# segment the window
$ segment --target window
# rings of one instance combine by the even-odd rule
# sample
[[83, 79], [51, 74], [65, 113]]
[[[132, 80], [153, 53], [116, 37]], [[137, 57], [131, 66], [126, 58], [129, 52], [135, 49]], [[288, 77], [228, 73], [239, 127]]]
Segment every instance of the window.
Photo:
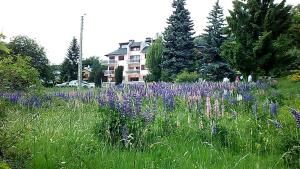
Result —
[[118, 57], [119, 61], [124, 60], [124, 56], [120, 56]]
[[136, 70], [140, 70], [140, 66], [134, 67], [136, 68]]
[[141, 65], [141, 70], [145, 70], [145, 65]]
[[108, 68], [110, 69], [108, 70], [114, 70], [114, 67], [112, 66]]
[[130, 47], [131, 51], [140, 51], [140, 47], [131, 47], [131, 49]]
[[131, 55], [130, 58], [132, 60], [139, 60], [140, 59], [140, 55]]
[[109, 56], [110, 61], [111, 60], [115, 60], [115, 56]]
[[139, 78], [137, 77], [130, 77], [129, 81], [139, 81]]

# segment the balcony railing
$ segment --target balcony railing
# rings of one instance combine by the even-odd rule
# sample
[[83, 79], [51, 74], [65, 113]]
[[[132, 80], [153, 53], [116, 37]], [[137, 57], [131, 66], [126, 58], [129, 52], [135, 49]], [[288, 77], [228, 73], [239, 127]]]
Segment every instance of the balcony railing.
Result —
[[133, 64], [138, 63], [139, 64], [140, 63], [140, 59], [131, 59], [127, 60], [128, 65], [129, 64]]
[[139, 74], [140, 72], [140, 70], [132, 69], [130, 69], [126, 71], [126, 73], [131, 74]]
[[113, 70], [105, 70], [104, 73], [104, 75], [112, 75], [116, 72]]
[[106, 65], [117, 64], [117, 60], [106, 60], [102, 61], [103, 64]]

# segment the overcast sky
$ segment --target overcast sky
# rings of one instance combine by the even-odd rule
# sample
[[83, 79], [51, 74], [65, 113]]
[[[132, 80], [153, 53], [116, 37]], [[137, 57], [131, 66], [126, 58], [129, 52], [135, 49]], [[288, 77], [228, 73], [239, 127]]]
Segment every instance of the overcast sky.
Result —
[[[58, 64], [62, 63], [73, 35], [79, 39], [80, 29], [80, 16], [85, 13], [87, 14], [85, 17], [83, 47], [83, 57], [86, 58], [92, 56], [102, 56], [113, 51], [118, 48], [118, 43], [127, 41], [132, 38], [137, 41], [141, 41], [148, 37], [153, 37], [158, 33], [163, 32], [166, 25], [167, 18], [171, 15], [172, 11], [171, 5], [173, 0], [1, 0], [0, 19], [0, 32], [3, 32], [7, 37], [6, 42], [12, 37], [18, 35], [26, 35], [35, 40], [46, 49], [48, 59], [50, 60], [51, 64]], [[191, 17], [195, 26], [196, 35], [201, 34], [206, 25], [208, 14], [216, 0], [187, 0], [187, 8], [191, 13]], [[224, 10], [225, 15], [228, 15], [228, 9], [232, 9], [232, 0], [220, 0], [220, 3]], [[300, 0], [287, 0], [287, 4], [296, 5]]]

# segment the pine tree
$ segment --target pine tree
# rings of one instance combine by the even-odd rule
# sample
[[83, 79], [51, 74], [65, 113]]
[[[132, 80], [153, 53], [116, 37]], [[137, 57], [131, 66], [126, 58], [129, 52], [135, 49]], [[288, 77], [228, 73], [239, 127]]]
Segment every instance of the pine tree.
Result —
[[221, 58], [220, 53], [220, 48], [223, 43], [226, 39], [225, 30], [225, 25], [224, 21], [225, 21], [222, 7], [219, 4], [219, 0], [217, 0], [212, 10], [207, 18], [208, 20], [208, 25], [205, 30], [204, 34], [199, 37], [202, 38], [202, 44], [196, 46], [202, 46], [202, 56], [200, 62], [200, 71], [203, 77], [208, 80], [213, 81], [219, 81], [226, 77], [229, 78], [234, 79], [234, 72], [230, 68], [228, 64]]
[[190, 13], [185, 7], [185, 0], [174, 0], [172, 6], [176, 10], [174, 10], [172, 15], [168, 18], [168, 25], [163, 35], [164, 35], [165, 47], [163, 51], [163, 56], [161, 65], [162, 71], [162, 81], [170, 81], [174, 80], [177, 74], [186, 69], [189, 70], [193, 70], [194, 66], [193, 66], [195, 59], [193, 37], [194, 32], [193, 31], [193, 24], [190, 17]]
[[67, 56], [64, 60], [62, 66], [62, 77], [64, 81], [68, 81], [72, 80], [77, 79], [78, 73], [78, 65], [79, 53], [80, 51], [78, 43], [76, 38], [74, 36], [71, 42], [67, 52]]

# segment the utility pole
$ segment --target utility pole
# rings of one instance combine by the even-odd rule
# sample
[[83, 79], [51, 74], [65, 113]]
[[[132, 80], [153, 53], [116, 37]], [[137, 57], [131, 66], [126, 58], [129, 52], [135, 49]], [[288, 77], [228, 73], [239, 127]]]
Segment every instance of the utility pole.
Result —
[[82, 56], [83, 54], [82, 49], [83, 49], [82, 47], [83, 33], [84, 17], [87, 14], [83, 14], [81, 17], [81, 23], [80, 38], [80, 53], [78, 67], [78, 88], [79, 90], [82, 86]]

